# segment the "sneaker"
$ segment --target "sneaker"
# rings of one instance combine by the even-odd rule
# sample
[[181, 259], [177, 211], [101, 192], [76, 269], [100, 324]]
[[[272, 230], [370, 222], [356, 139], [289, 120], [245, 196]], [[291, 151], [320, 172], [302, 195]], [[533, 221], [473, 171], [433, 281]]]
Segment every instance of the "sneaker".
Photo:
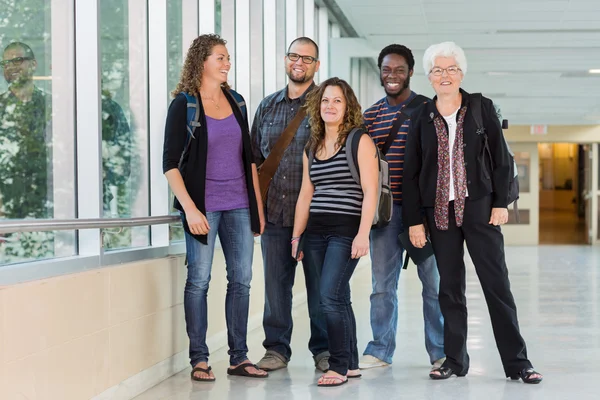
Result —
[[362, 369], [367, 369], [379, 367], [384, 367], [390, 365], [390, 364], [373, 356], [369, 355], [366, 355], [362, 356], [359, 362], [359, 368]]
[[316, 358], [315, 359], [315, 368], [320, 371], [323, 372], [327, 372], [329, 369], [329, 364], [328, 359], [329, 361], [329, 356], [325, 356], [321, 358], [320, 358], [318, 362]]
[[271, 350], [267, 350], [265, 354], [261, 360], [257, 363], [257, 367], [265, 371], [273, 371], [287, 367], [288, 362], [283, 355]]
[[446, 359], [446, 357], [443, 357], [433, 362], [431, 370], [433, 371], [435, 369], [440, 368], [445, 361]]

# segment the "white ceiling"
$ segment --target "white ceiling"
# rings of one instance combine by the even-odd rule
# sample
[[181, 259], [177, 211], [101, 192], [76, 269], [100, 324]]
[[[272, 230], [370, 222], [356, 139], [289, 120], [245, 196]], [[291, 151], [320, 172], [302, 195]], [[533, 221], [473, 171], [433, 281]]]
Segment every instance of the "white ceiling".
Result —
[[411, 48], [415, 57], [415, 74], [411, 82], [413, 90], [428, 95], [434, 95], [422, 69], [422, 55], [429, 45], [445, 41], [454, 41], [466, 51], [468, 70], [463, 85], [466, 91], [481, 92], [490, 97], [501, 107], [503, 115], [512, 124], [583, 125], [600, 124], [600, 74], [588, 74], [589, 69], [600, 69], [600, 0], [373, 0], [367, 3], [363, 0], [337, 0], [338, 5], [359, 35], [367, 40], [377, 53], [388, 44], [399, 43]]

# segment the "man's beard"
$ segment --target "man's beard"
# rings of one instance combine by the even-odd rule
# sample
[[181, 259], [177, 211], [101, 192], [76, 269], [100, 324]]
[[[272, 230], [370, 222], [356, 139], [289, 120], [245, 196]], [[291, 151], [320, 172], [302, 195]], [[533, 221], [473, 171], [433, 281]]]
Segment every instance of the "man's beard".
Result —
[[292, 71], [290, 70], [291, 71], [287, 73], [287, 75], [290, 81], [300, 84], [305, 83], [312, 79], [312, 76], [309, 75], [307, 71], [302, 78], [298, 78], [294, 77]]
[[380, 82], [387, 96], [393, 97], [397, 97], [401, 95], [404, 91], [410, 87], [410, 76], [407, 76], [401, 87], [398, 91], [397, 93], [392, 93], [387, 91], [384, 80], [380, 77]]

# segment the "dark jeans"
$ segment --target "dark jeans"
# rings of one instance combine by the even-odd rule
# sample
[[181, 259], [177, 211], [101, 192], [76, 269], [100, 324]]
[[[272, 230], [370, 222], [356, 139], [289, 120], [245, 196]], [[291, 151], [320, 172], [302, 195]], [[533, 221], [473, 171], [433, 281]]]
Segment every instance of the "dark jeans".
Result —
[[349, 281], [359, 260], [351, 258], [351, 254], [353, 238], [316, 234], [307, 234], [305, 242], [305, 260], [321, 267], [320, 293], [321, 297], [321, 308], [327, 322], [327, 332], [329, 339], [329, 369], [346, 376], [348, 370], [358, 369], [358, 353], [356, 333], [356, 323], [351, 304]]
[[[263, 346], [268, 350], [275, 351], [289, 360], [291, 356], [291, 349], [290, 345], [293, 325], [292, 316], [292, 289], [294, 284], [297, 262], [291, 255], [291, 247], [292, 227], [285, 227], [267, 222], [261, 241], [264, 266], [265, 284], [265, 304], [263, 320], [265, 335]], [[317, 358], [327, 352], [328, 347], [327, 332], [325, 319], [319, 308], [320, 300], [319, 292], [320, 272], [316, 265], [305, 259], [302, 263], [304, 271], [310, 324], [311, 335], [308, 345], [310, 352]]]
[[186, 251], [188, 263], [188, 274], [185, 288], [184, 305], [187, 332], [190, 340], [189, 352], [191, 365], [208, 361], [209, 352], [206, 344], [207, 320], [207, 295], [210, 279], [217, 232], [225, 257], [228, 283], [225, 304], [226, 319], [230, 361], [230, 365], [237, 365], [246, 360], [248, 351], [246, 343], [250, 284], [252, 277], [252, 267], [254, 244], [253, 234], [251, 230], [249, 210], [247, 208], [217, 212], [207, 212], [206, 217], [211, 228], [208, 235], [208, 244], [204, 245], [186, 233]]
[[456, 372], [467, 374], [469, 367], [469, 358], [466, 347], [467, 337], [467, 313], [465, 293], [465, 285], [464, 242], [467, 247], [483, 290], [491, 320], [495, 339], [506, 375], [509, 376], [531, 365], [528, 359], [525, 342], [520, 333], [515, 302], [510, 287], [504, 252], [504, 242], [500, 227], [489, 224], [492, 200], [491, 195], [473, 201], [467, 198], [464, 210], [463, 226], [457, 228], [453, 201], [449, 205], [449, 230], [441, 231], [436, 228], [434, 217], [434, 208], [426, 208], [427, 221], [440, 275], [439, 301], [444, 319], [444, 348], [447, 359], [445, 364]]

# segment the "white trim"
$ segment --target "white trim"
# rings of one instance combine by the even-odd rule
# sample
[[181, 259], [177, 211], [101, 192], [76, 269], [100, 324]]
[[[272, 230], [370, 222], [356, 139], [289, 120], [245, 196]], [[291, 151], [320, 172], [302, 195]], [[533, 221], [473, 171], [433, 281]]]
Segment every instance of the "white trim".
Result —
[[276, 0], [263, 0], [263, 68], [264, 90], [264, 94], [268, 95], [277, 91], [277, 41], [276, 37], [277, 33], [276, 25], [277, 21], [277, 12], [276, 8], [277, 4]]
[[[150, 121], [149, 130], [150, 139], [149, 141], [150, 151], [149, 165], [150, 169], [150, 215], [155, 216], [169, 214], [169, 195], [167, 182], [162, 172], [163, 143], [165, 118], [167, 111], [167, 100], [170, 91], [167, 85], [168, 78], [167, 49], [167, 0], [155, 0], [149, 3], [148, 16], [148, 22], [150, 27], [148, 40], [150, 44], [148, 57], [149, 61], [149, 114]], [[151, 227], [151, 245], [156, 246], [169, 246], [169, 225], [155, 225]]]
[[[100, 38], [99, 25], [100, 13], [98, 0], [75, 0], [76, 61], [77, 119], [77, 180], [78, 218], [99, 218], [102, 214], [102, 190], [101, 127], [100, 62]], [[79, 231], [79, 254], [85, 256], [92, 256], [99, 255], [101, 250], [100, 230], [96, 229]]]
[[[199, 0], [198, 3], [199, 5], [198, 10], [199, 30], [200, 34], [215, 33], [215, 0]], [[184, 7], [184, 13], [187, 11]]]
[[[51, 121], [52, 127], [51, 134], [52, 154], [52, 181], [53, 219], [70, 219], [75, 217], [76, 210], [75, 187], [76, 155], [75, 142], [75, 104], [76, 100], [75, 89], [75, 53], [74, 21], [75, 15], [74, 2], [70, 0], [51, 0], [51, 21], [52, 39], [51, 43], [52, 87], [51, 93], [53, 117]], [[71, 231], [55, 232], [54, 239], [54, 257], [73, 256], [76, 250], [75, 233]]]
[[319, 17], [318, 21], [319, 25], [319, 35], [317, 43], [319, 45], [320, 53], [319, 57], [320, 59], [319, 78], [319, 82], [322, 82], [330, 77], [329, 64], [330, 57], [329, 56], [329, 18], [328, 11], [326, 7], [319, 7]]

